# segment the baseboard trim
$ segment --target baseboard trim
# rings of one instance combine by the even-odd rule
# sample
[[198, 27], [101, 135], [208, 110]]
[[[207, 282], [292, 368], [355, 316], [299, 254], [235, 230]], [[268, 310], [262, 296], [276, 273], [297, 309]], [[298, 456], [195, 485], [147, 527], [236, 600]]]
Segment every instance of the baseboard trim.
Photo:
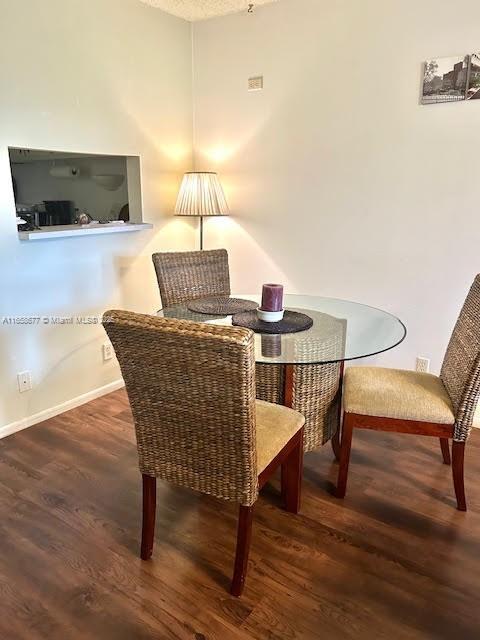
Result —
[[[76, 397], [65, 402], [4, 426], [0, 427], [0, 439], [1, 439], [39, 423], [94, 400], [124, 387], [124, 382], [122, 378], [113, 382]], [[476, 421], [473, 426], [480, 429], [480, 422]]]
[[0, 427], [0, 439], [8, 436], [70, 410], [124, 387], [124, 380], [120, 379], [86, 393], [60, 404], [4, 426]]

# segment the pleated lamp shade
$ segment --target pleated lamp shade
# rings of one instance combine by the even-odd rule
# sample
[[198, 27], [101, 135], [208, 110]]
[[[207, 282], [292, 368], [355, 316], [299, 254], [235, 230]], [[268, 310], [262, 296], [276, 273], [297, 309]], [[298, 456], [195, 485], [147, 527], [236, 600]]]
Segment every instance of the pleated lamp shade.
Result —
[[185, 174], [180, 189], [175, 208], [175, 215], [184, 216], [220, 216], [229, 215], [229, 210], [223, 190], [217, 174], [212, 172], [191, 172]]

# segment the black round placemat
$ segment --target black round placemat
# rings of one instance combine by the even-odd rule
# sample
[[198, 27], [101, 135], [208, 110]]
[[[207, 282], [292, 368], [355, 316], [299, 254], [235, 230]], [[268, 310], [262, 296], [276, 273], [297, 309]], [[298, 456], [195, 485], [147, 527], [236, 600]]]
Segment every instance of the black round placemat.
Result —
[[281, 321], [272, 323], [266, 322], [259, 319], [256, 311], [251, 311], [235, 314], [232, 319], [233, 326], [240, 326], [252, 329], [255, 333], [272, 334], [283, 334], [294, 333], [307, 330], [313, 326], [313, 319], [302, 313], [286, 310], [284, 314], [284, 317]]
[[190, 301], [186, 304], [189, 310], [197, 313], [206, 314], [214, 314], [231, 315], [256, 309], [258, 308], [258, 303], [251, 301], [223, 296], [219, 297], [203, 298]]

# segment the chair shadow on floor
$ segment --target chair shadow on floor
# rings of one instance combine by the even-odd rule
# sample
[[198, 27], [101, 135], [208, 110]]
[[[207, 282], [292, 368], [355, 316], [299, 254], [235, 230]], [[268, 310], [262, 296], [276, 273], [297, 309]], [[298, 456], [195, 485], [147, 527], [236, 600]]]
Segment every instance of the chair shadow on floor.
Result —
[[[359, 473], [363, 487], [367, 487], [378, 473], [389, 475], [398, 471], [404, 491], [408, 490], [430, 498], [449, 507], [456, 506], [455, 496], [451, 489], [451, 466], [444, 464], [436, 442], [429, 438], [418, 436], [416, 440], [416, 449], [412, 450], [405, 442], [405, 438], [400, 435], [393, 434], [378, 437], [378, 432], [365, 432], [358, 435], [357, 446], [352, 451], [352, 470]], [[330, 496], [335, 496], [338, 471], [338, 464], [333, 455], [329, 464], [323, 454], [332, 454], [325, 448], [305, 455], [304, 479]], [[420, 463], [428, 466], [430, 473], [427, 478], [419, 478], [412, 466], [412, 454], [414, 458], [413, 464]], [[382, 458], [369, 449], [373, 447], [385, 449], [386, 455]], [[409, 462], [407, 469], [402, 465], [408, 452]], [[387, 500], [384, 509], [388, 509]], [[392, 476], [392, 487], [394, 481]]]
[[[209, 546], [222, 534], [202, 525], [202, 521], [207, 522], [217, 512], [218, 500], [191, 490], [173, 486], [165, 482], [158, 481], [157, 494], [157, 506], [155, 540], [155, 551], [148, 565], [154, 568], [156, 564], [161, 571], [163, 554], [170, 550], [181, 550], [182, 557], [193, 565], [195, 569], [205, 574], [220, 587], [228, 590], [231, 579], [231, 567], [229, 562], [222, 571], [208, 555]], [[117, 538], [117, 543], [122, 546], [140, 562], [141, 534], [141, 490], [134, 501], [135, 513], [133, 521], [137, 531], [136, 536], [130, 544], [123, 538]], [[236, 515], [235, 505], [222, 504], [222, 516], [229, 531], [228, 546], [232, 546], [230, 553], [232, 565], [235, 551]]]

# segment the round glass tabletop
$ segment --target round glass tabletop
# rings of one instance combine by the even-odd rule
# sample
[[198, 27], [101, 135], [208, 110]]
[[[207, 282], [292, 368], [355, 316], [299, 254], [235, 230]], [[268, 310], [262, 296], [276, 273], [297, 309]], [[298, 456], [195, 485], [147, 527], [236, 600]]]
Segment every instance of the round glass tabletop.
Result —
[[[308, 330], [296, 333], [278, 335], [266, 334], [255, 334], [255, 355], [257, 363], [272, 364], [324, 364], [368, 357], [387, 351], [399, 345], [406, 337], [406, 327], [398, 318], [382, 310], [358, 303], [342, 300], [317, 296], [285, 295], [284, 304], [286, 309], [297, 310], [310, 316], [313, 320], [313, 326]], [[163, 317], [226, 325], [232, 325], [232, 316], [213, 316], [193, 312], [188, 309], [188, 302], [164, 308], [157, 313]], [[260, 295], [232, 295], [232, 297], [251, 300], [260, 303]]]

